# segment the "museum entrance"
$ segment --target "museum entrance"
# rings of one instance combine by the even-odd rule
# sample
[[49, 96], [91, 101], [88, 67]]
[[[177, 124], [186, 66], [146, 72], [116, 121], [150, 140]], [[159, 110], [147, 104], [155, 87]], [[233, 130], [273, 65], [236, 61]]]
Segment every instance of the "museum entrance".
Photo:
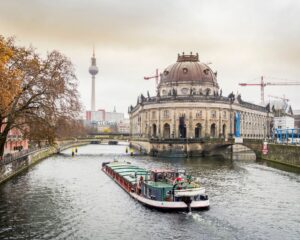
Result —
[[152, 127], [152, 137], [156, 137], [157, 135], [157, 129], [156, 124], [153, 124]]
[[223, 124], [222, 131], [223, 137], [226, 138], [226, 124]]
[[202, 136], [202, 126], [199, 122], [197, 125], [196, 123], [195, 132], [195, 138], [201, 138]]
[[211, 130], [210, 132], [211, 134], [210, 133], [211, 137], [216, 137], [216, 125], [214, 122], [211, 126]]
[[167, 139], [170, 138], [170, 125], [167, 123], [165, 123], [163, 129], [163, 137]]
[[186, 138], [186, 127], [185, 120], [185, 116], [181, 116], [179, 119], [179, 138]]

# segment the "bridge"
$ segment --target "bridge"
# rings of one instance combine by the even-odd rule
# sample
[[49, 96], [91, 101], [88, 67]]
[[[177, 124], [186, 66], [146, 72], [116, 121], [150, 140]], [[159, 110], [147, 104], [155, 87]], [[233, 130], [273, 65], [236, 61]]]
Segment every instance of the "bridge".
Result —
[[271, 143], [268, 144], [268, 152], [264, 155], [262, 154], [263, 140], [259, 139], [243, 139], [243, 143], [236, 143], [235, 139], [213, 138], [191, 139], [153, 139], [131, 138], [128, 136], [114, 134], [107, 135], [88, 136], [85, 138], [75, 139], [63, 141], [58, 141], [56, 145], [52, 146], [45, 146], [41, 148], [34, 148], [26, 150], [4, 157], [0, 159], [0, 183], [15, 175], [44, 158], [48, 157], [65, 149], [82, 145], [91, 144], [109, 144], [110, 141], [118, 142], [118, 145], [127, 145], [127, 143], [120, 143], [123, 141], [127, 141], [132, 147], [136, 149], [139, 154], [148, 154], [153, 156], [172, 157], [189, 157], [204, 156], [218, 154], [234, 144], [241, 144], [252, 150], [256, 155], [259, 158], [265, 159], [270, 161], [291, 166], [297, 169], [300, 169], [300, 145], [290, 145]]
[[223, 151], [234, 145], [242, 145], [253, 151], [257, 158], [266, 160], [294, 167], [300, 170], [300, 145], [292, 145], [273, 143], [272, 140], [267, 144], [267, 151], [263, 154], [263, 148], [264, 140], [260, 139], [244, 139], [241, 141], [237, 141], [234, 138], [225, 140], [224, 138], [213, 138], [191, 139], [140, 139], [142, 138], [136, 139], [132, 138], [131, 141], [132, 146], [147, 154], [154, 156], [171, 157], [190, 157], [214, 155], [219, 155]]

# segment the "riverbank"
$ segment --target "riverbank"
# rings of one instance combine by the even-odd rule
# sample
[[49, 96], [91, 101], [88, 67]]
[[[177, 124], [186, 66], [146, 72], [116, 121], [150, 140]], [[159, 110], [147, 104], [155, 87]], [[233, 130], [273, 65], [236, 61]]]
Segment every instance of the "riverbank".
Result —
[[260, 156], [264, 160], [265, 160], [269, 161], [286, 165], [292, 167], [300, 169], [300, 146], [288, 145], [272, 144], [268, 144], [268, 154]]
[[52, 155], [69, 148], [76, 147], [89, 144], [91, 142], [87, 141], [63, 141], [58, 143], [57, 145], [43, 148], [28, 153], [28, 154], [12, 160], [8, 162], [2, 163], [0, 161], [0, 184], [15, 176], [30, 167], [34, 165], [40, 161]]

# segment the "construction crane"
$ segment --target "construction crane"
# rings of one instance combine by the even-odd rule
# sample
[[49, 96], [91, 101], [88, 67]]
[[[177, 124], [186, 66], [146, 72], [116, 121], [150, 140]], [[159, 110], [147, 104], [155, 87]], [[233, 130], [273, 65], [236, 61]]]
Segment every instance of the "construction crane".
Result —
[[268, 95], [268, 97], [277, 98], [275, 99], [280, 99], [287, 102], [290, 101], [289, 99], [284, 96], [286, 95], [283, 95], [283, 97], [274, 96], [272, 95]]
[[260, 83], [239, 83], [240, 86], [260, 86], [261, 90], [261, 104], [263, 105], [265, 104], [264, 97], [264, 89], [265, 87], [270, 85], [275, 86], [273, 85], [281, 86], [285, 86], [300, 85], [300, 83], [299, 81], [291, 82], [266, 82], [265, 83], [263, 75], [262, 77], [261, 75], [261, 79]]
[[156, 89], [159, 83], [159, 73], [157, 68], [156, 70], [156, 74], [154, 76], [144, 77], [144, 80], [149, 80], [155, 78], [156, 82]]

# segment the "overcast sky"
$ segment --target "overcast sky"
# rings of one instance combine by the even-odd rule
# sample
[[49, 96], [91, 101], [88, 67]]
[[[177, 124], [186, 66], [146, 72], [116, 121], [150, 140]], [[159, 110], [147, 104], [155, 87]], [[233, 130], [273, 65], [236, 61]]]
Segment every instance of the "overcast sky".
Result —
[[[154, 75], [156, 67], [161, 71], [175, 61], [179, 52], [198, 52], [201, 62], [211, 62], [212, 69], [218, 72], [218, 82], [225, 96], [232, 91], [241, 93], [244, 100], [260, 103], [260, 87], [239, 87], [238, 82], [259, 82], [260, 76], [265, 75], [267, 82], [300, 81], [300, 0], [250, 0], [246, 1], [240, 0], [204, 0], [93, 0], [0, 0], [0, 34], [7, 36], [16, 36], [18, 44], [28, 46], [32, 44], [42, 56], [54, 49], [59, 50], [71, 59], [76, 68], [82, 102], [86, 109], [90, 109], [91, 78], [88, 72], [93, 44], [95, 45], [99, 73], [96, 78], [96, 107], [112, 111], [114, 106], [121, 112], [127, 112], [128, 105], [136, 103], [137, 96], [149, 90], [151, 94], [155, 94], [155, 82], [142, 80], [144, 75]], [[265, 97], [268, 102], [268, 95], [280, 96], [284, 95], [290, 99], [293, 109], [300, 109], [300, 86], [266, 86]]]

